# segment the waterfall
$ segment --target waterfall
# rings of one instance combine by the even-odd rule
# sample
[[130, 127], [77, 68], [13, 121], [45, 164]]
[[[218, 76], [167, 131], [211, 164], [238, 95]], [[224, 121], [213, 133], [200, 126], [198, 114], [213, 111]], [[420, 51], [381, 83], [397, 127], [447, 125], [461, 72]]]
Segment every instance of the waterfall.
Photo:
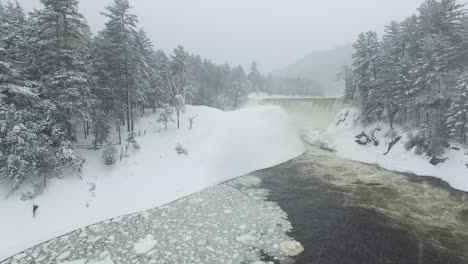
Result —
[[336, 114], [340, 111], [343, 103], [341, 98], [269, 98], [261, 100], [260, 104], [267, 105], [276, 105], [281, 107], [287, 111], [293, 119], [298, 130], [302, 132], [306, 132], [312, 129], [322, 132], [325, 130], [334, 122]]

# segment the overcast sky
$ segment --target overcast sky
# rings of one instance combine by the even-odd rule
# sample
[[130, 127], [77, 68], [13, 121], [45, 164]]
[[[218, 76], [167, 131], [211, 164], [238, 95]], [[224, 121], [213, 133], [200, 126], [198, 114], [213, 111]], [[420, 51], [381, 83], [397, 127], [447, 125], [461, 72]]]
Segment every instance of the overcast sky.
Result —
[[[218, 63], [241, 64], [247, 68], [251, 61], [257, 61], [262, 71], [269, 72], [283, 67], [291, 63], [313, 51], [331, 48], [353, 42], [360, 32], [371, 30], [382, 32], [385, 25], [392, 20], [400, 20], [414, 13], [423, 0], [130, 0], [134, 8], [133, 12], [139, 17], [140, 24], [148, 33], [157, 48], [169, 52], [178, 44], [183, 45], [189, 52], [199, 54]], [[80, 8], [90, 24], [94, 33], [101, 29], [106, 19], [99, 13], [113, 0], [80, 0]], [[18, 0], [28, 10], [40, 7], [39, 0]]]

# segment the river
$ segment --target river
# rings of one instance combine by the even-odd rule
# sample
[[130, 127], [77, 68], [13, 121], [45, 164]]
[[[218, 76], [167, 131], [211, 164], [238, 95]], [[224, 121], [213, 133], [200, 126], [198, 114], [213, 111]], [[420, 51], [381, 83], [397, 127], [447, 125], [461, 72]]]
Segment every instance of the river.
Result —
[[[363, 164], [339, 158], [336, 154], [311, 145], [306, 142], [306, 151], [302, 156], [282, 165], [253, 173], [262, 179], [262, 187], [269, 190], [269, 200], [277, 202], [288, 215], [293, 227], [291, 235], [304, 246], [305, 252], [296, 258], [296, 263], [357, 263], [361, 264], [392, 263], [419, 263], [424, 264], [441, 263], [468, 263], [468, 211], [467, 194], [450, 188], [447, 184], [434, 178], [403, 174], [384, 170], [375, 166]], [[339, 99], [269, 99], [261, 103], [281, 106], [291, 114], [300, 133], [304, 133], [310, 129], [322, 130], [332, 123], [335, 115], [342, 105]]]

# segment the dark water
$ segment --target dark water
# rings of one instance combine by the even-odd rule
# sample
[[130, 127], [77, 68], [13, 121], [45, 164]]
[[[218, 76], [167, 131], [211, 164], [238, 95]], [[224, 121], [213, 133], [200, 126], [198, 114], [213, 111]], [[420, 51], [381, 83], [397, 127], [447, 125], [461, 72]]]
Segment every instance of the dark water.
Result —
[[[294, 228], [290, 235], [304, 246], [305, 251], [296, 259], [296, 263], [310, 264], [314, 263], [373, 264], [385, 263], [448, 264], [468, 263], [468, 197], [466, 193], [454, 190], [439, 180], [402, 174], [384, 170], [377, 167], [341, 159], [332, 153], [307, 144], [305, 154], [294, 160], [276, 167], [254, 173], [262, 179], [263, 188], [270, 190], [269, 199], [278, 203], [287, 214]], [[341, 106], [340, 100], [326, 99], [307, 99], [303, 100], [275, 99], [263, 101], [267, 104], [280, 105], [291, 114], [299, 131], [305, 132], [312, 128], [321, 131], [333, 122], [333, 118]]]
[[[466, 229], [458, 230], [450, 230], [450, 226], [442, 222], [423, 220], [418, 221], [425, 231], [415, 230], [409, 215], [407, 221], [390, 216], [378, 210], [388, 208], [388, 203], [394, 203], [386, 200], [398, 195], [399, 190], [394, 190], [397, 186], [363, 183], [354, 183], [350, 185], [340, 185], [329, 183], [336, 178], [332, 175], [318, 175], [328, 169], [332, 172], [335, 168], [332, 163], [310, 160], [314, 156], [307, 152], [304, 156], [277, 167], [254, 173], [263, 180], [263, 187], [270, 191], [269, 198], [279, 204], [288, 215], [294, 229], [290, 235], [305, 246], [305, 252], [298, 257], [296, 263], [367, 263], [371, 264], [384, 263], [420, 263], [425, 264], [468, 263], [468, 258]], [[446, 187], [433, 183], [424, 184], [424, 179], [412, 180], [402, 174], [400, 179], [407, 178], [408, 184], [415, 184], [438, 190], [433, 193], [435, 199], [437, 191], [452, 193]], [[369, 170], [384, 171], [368, 165]], [[369, 198], [366, 192], [373, 192], [375, 197]], [[461, 227], [468, 228], [467, 224], [460, 220]], [[320, 150], [310, 147], [308, 151], [320, 152]], [[350, 165], [349, 161], [343, 161], [342, 166]], [[455, 200], [460, 199], [460, 195], [453, 194]], [[382, 176], [388, 177], [391, 172], [385, 172]], [[356, 167], [350, 166], [348, 174]], [[355, 163], [354, 166], [368, 166]], [[397, 199], [393, 202], [403, 203]], [[402, 208], [407, 205], [401, 204]]]

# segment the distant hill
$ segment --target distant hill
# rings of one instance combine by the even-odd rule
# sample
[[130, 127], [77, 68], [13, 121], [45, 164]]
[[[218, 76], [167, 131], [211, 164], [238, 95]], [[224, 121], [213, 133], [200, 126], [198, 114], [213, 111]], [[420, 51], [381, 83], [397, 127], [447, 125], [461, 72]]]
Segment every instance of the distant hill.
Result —
[[336, 76], [341, 70], [344, 65], [350, 65], [352, 61], [353, 46], [347, 45], [328, 50], [313, 52], [297, 62], [290, 65], [281, 70], [271, 73], [275, 77], [287, 79], [292, 78], [298, 78], [310, 80], [318, 84], [318, 92], [328, 95], [333, 95], [342, 94], [344, 90], [344, 81], [338, 81]]

